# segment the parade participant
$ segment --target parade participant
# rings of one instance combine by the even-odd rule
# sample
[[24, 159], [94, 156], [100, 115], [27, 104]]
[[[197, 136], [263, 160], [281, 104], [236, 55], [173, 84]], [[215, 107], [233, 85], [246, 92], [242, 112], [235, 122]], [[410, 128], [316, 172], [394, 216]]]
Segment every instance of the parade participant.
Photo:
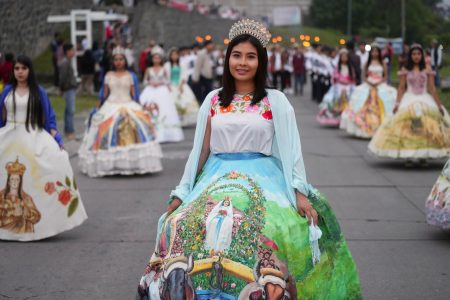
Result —
[[349, 59], [348, 52], [345, 48], [340, 51], [338, 65], [333, 75], [333, 84], [323, 98], [320, 108], [319, 114], [317, 116], [317, 120], [319, 123], [324, 125], [339, 126], [341, 114], [348, 106], [348, 100], [351, 96], [355, 85], [355, 68]]
[[76, 102], [77, 81], [75, 76], [75, 72], [73, 68], [72, 61], [76, 55], [76, 51], [73, 44], [64, 44], [63, 48], [64, 54], [64, 58], [59, 65], [59, 87], [63, 96], [65, 100], [64, 123], [64, 132], [67, 139], [72, 140], [76, 138], [75, 133], [74, 118], [76, 107], [75, 100]]
[[155, 103], [158, 107], [159, 111], [156, 119], [157, 141], [161, 143], [170, 142], [178, 142], [184, 140], [184, 135], [181, 126], [180, 120], [173, 97], [171, 95], [169, 87], [170, 87], [169, 72], [163, 67], [163, 56], [161, 52], [153, 50], [152, 55], [152, 66], [148, 68], [145, 74], [143, 82], [146, 86], [139, 97], [140, 102], [148, 111], [152, 111], [151, 106]]
[[57, 128], [55, 115], [48, 97], [44, 89], [37, 84], [32, 64], [31, 59], [25, 56], [19, 56], [13, 65], [14, 75], [11, 84], [6, 86], [0, 97], [0, 213], [0, 240], [34, 241], [53, 236], [82, 224], [87, 217], [70, 164], [68, 153], [64, 150], [62, 138]]
[[151, 40], [149, 43], [148, 47], [144, 48], [141, 52], [139, 56], [139, 66], [140, 78], [143, 79], [148, 66], [147, 64], [148, 58], [151, 53], [152, 50], [155, 46], [155, 41]]
[[197, 85], [198, 91], [197, 99], [200, 101], [203, 101], [206, 95], [213, 89], [214, 69], [214, 63], [212, 55], [214, 48], [214, 43], [210, 40], [204, 41], [203, 49], [199, 51], [195, 62], [194, 71], [192, 75], [192, 81]]
[[346, 48], [348, 51], [348, 59], [351, 65], [353, 65], [355, 73], [355, 82], [358, 86], [361, 82], [361, 69], [362, 69], [360, 56], [357, 55], [354, 50], [355, 46], [353, 41], [347, 41], [346, 44]]
[[438, 89], [441, 85], [440, 74], [440, 70], [442, 66], [443, 56], [442, 47], [438, 42], [436, 39], [433, 39], [431, 48], [430, 49], [431, 64], [432, 68], [435, 73], [435, 84]]
[[[425, 159], [432, 158], [447, 157], [450, 153], [450, 117], [438, 97], [434, 83], [434, 74], [430, 67], [426, 66], [423, 48], [418, 44], [413, 44], [410, 49], [406, 67], [399, 72], [400, 80], [393, 117], [385, 120], [372, 139], [369, 145], [369, 151], [380, 157], [386, 157], [407, 159], [408, 166], [413, 159], [419, 159], [425, 164]], [[406, 84], [407, 88], [405, 93]]]
[[356, 87], [350, 98], [349, 106], [343, 112], [341, 118], [340, 128], [345, 130], [352, 135], [363, 138], [371, 138], [380, 125], [383, 123], [384, 119], [391, 116], [395, 101], [397, 90], [386, 84], [387, 76], [387, 66], [382, 59], [381, 50], [377, 45], [372, 45], [367, 63], [363, 72], [365, 76], [365, 82]]
[[125, 175], [150, 173], [162, 171], [161, 159], [162, 155], [160, 145], [155, 140], [156, 131], [151, 121], [151, 115], [145, 111], [137, 101], [137, 79], [133, 81], [133, 75], [127, 69], [127, 63], [124, 50], [118, 47], [113, 50], [113, 69], [106, 74], [100, 100], [105, 99], [103, 103], [99, 103], [99, 110], [93, 115], [78, 153], [81, 171], [91, 177], [96, 177], [117, 174]]
[[194, 94], [187, 84], [188, 77], [187, 76], [186, 70], [182, 64], [181, 66], [179, 52], [177, 48], [171, 48], [168, 53], [169, 60], [164, 64], [165, 71], [169, 78], [170, 84], [170, 91], [174, 102], [175, 102], [177, 110], [181, 120], [181, 125], [184, 126], [194, 125], [196, 122], [199, 106]]
[[265, 47], [270, 39], [270, 34], [262, 24], [246, 19], [233, 24], [229, 34], [230, 41], [226, 55], [222, 89], [212, 91], [205, 100], [200, 111], [193, 147], [181, 182], [172, 193], [167, 213], [159, 220], [156, 248], [141, 280], [138, 291], [141, 298], [156, 296], [156, 299], [260, 299], [265, 292], [268, 299], [360, 299], [361, 295], [357, 270], [335, 217], [324, 196], [307, 182], [305, 173], [300, 140], [294, 111], [285, 95], [279, 91], [265, 88], [268, 58]]
[[297, 45], [296, 51], [294, 55], [293, 56], [294, 78], [294, 89], [295, 95], [303, 95], [303, 86], [305, 82], [306, 69], [305, 68], [305, 58], [304, 51], [302, 47]]
[[450, 229], [450, 159], [449, 159], [443, 169], [441, 173], [431, 191], [431, 192], [426, 201], [425, 207], [426, 209], [426, 217], [428, 224], [432, 225], [437, 226], [444, 229]]
[[360, 42], [359, 45], [358, 49], [356, 52], [356, 54], [360, 59], [361, 76], [362, 78], [366, 78], [368, 76], [364, 73], [366, 70], [366, 65], [368, 61], [369, 57], [369, 53], [366, 50], [366, 45], [364, 42]]
[[334, 69], [332, 65], [332, 61], [330, 56], [331, 52], [330, 48], [326, 46], [321, 46], [320, 51], [317, 62], [317, 66], [316, 66], [318, 74], [319, 74], [318, 79], [317, 101], [320, 103], [325, 95], [328, 91], [331, 85], [331, 79]]

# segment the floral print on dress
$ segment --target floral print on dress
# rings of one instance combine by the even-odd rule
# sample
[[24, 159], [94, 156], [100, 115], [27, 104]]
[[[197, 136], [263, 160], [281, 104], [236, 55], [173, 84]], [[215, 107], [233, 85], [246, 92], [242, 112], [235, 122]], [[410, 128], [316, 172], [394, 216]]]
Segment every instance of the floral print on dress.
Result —
[[229, 106], [227, 107], [220, 106], [219, 95], [215, 95], [211, 100], [211, 105], [210, 116], [213, 117], [218, 114], [235, 113], [256, 113], [261, 115], [264, 119], [269, 120], [273, 118], [269, 100], [266, 96], [258, 103], [254, 105], [251, 105], [252, 96], [248, 95], [240, 96], [242, 95], [235, 95], [233, 100]]

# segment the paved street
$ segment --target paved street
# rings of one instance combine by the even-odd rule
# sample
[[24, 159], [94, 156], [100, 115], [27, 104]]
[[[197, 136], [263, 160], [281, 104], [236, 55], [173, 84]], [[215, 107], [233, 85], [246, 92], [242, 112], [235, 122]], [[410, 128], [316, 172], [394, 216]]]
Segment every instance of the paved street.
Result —
[[[320, 128], [314, 119], [318, 107], [306, 97], [292, 99], [300, 126], [304, 157], [309, 181], [327, 195], [339, 219], [359, 269], [365, 299], [450, 299], [450, 235], [427, 225], [424, 216], [424, 202], [445, 161], [431, 162], [429, 167], [405, 168], [401, 163], [377, 160], [367, 154], [367, 142], [349, 137], [339, 130]], [[187, 139], [184, 143], [164, 145], [164, 171], [158, 175], [122, 177], [112, 177], [93, 179], [82, 175], [77, 168], [76, 143], [66, 145], [72, 155], [72, 161], [89, 218], [81, 227], [53, 238], [34, 243], [0, 242], [0, 299], [133, 299], [140, 276], [154, 247], [155, 231], [157, 220], [164, 210], [169, 192], [179, 181], [193, 138], [193, 128], [185, 132]]]

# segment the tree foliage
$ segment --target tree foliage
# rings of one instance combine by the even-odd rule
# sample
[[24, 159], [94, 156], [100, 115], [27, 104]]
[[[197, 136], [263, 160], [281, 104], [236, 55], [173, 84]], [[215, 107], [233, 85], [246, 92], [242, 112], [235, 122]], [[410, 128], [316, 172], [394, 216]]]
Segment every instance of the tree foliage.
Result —
[[[367, 37], [383, 36], [386, 37], [401, 37], [401, 0], [352, 0], [352, 34]], [[405, 0], [405, 9], [406, 41], [411, 42], [428, 42], [433, 37], [437, 37], [441, 35], [445, 35], [450, 27], [450, 22], [444, 20], [433, 12], [433, 8], [439, 0]], [[331, 28], [338, 29], [343, 32], [347, 32], [348, 0], [313, 0], [310, 11], [310, 20], [313, 25], [324, 28]]]

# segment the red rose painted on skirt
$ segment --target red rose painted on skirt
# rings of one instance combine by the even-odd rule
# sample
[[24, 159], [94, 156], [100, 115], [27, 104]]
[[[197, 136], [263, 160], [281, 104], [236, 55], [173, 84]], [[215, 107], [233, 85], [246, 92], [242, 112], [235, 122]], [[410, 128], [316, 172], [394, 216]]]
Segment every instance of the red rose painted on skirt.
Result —
[[268, 120], [272, 120], [273, 116], [272, 115], [272, 111], [270, 110], [265, 111], [262, 115], [262, 117]]
[[72, 196], [70, 190], [66, 189], [60, 192], [58, 196], [58, 200], [65, 206], [70, 202]]
[[44, 190], [48, 195], [52, 195], [56, 190], [55, 184], [52, 182], [47, 182], [45, 185]]

